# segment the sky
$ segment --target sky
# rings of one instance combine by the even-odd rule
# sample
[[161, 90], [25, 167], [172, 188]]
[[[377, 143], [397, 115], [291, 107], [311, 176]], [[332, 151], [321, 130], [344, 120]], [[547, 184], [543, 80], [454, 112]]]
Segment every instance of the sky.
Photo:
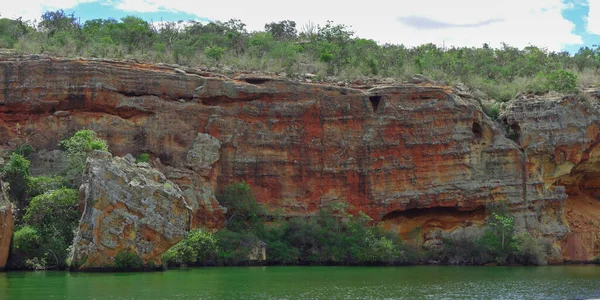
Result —
[[21, 18], [28, 20], [38, 19], [44, 11], [62, 9], [80, 18], [82, 23], [90, 19], [111, 17], [117, 19], [130, 15], [136, 15], [148, 21], [169, 21], [188, 20], [209, 21], [213, 20], [226, 21], [233, 18], [242, 20], [249, 30], [262, 30], [265, 23], [287, 20], [296, 21], [299, 31], [306, 23], [324, 24], [329, 20], [339, 24], [349, 25], [357, 36], [374, 40], [380, 43], [404, 44], [409, 47], [432, 43], [442, 46], [470, 46], [480, 47], [485, 43], [497, 48], [503, 43], [521, 48], [532, 45], [546, 48], [551, 51], [568, 51], [574, 54], [580, 47], [600, 44], [600, 0], [396, 0], [372, 0], [368, 1], [316, 0], [289, 1], [273, 0], [194, 0], [22, 0], [18, 1], [3, 0], [0, 10], [0, 17]]

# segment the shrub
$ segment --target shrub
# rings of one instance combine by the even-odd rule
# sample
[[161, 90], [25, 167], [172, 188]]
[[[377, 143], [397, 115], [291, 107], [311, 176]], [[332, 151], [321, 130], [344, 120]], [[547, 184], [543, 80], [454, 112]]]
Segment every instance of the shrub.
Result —
[[26, 192], [27, 186], [27, 181], [30, 171], [30, 162], [26, 158], [19, 154], [13, 153], [6, 164], [2, 167], [3, 180], [9, 183], [9, 193], [11, 197], [16, 203], [18, 208], [22, 209], [27, 206]]
[[130, 251], [122, 250], [114, 256], [114, 264], [113, 266], [115, 270], [122, 271], [130, 271], [141, 270], [143, 266], [143, 260], [135, 253]]
[[149, 154], [145, 153], [141, 154], [136, 157], [136, 163], [149, 163], [150, 159], [150, 158]]
[[219, 47], [215, 46], [210, 46], [212, 47], [207, 47], [204, 52], [207, 57], [215, 61], [219, 61], [223, 58], [224, 52], [224, 48]]
[[35, 197], [39, 195], [46, 193], [44, 192], [55, 190], [67, 186], [67, 182], [65, 178], [61, 176], [41, 176], [37, 177], [29, 177], [27, 183], [27, 193], [29, 197]]
[[548, 85], [550, 89], [555, 91], [567, 93], [576, 91], [577, 87], [577, 75], [563, 69], [559, 69], [549, 72], [546, 76], [548, 81]]
[[27, 267], [26, 260], [37, 257], [41, 255], [39, 247], [41, 243], [41, 238], [39, 233], [34, 227], [26, 225], [20, 228], [14, 232], [13, 236], [11, 254], [11, 267], [16, 268], [23, 268]]
[[23, 144], [15, 148], [14, 153], [16, 153], [25, 157], [27, 157], [33, 153], [34, 151], [33, 147], [31, 145], [27, 144]]
[[217, 241], [214, 236], [210, 232], [202, 230], [196, 230], [189, 233], [189, 235], [182, 241], [167, 251], [163, 256], [163, 264], [167, 266], [203, 265], [212, 265], [216, 264], [217, 252]]
[[67, 179], [71, 181], [79, 180], [85, 166], [85, 163], [87, 156], [91, 151], [96, 150], [108, 151], [108, 146], [106, 141], [97, 137], [95, 132], [91, 130], [80, 130], [71, 137], [60, 142], [60, 146], [67, 152], [69, 161], [69, 168], [67, 172]]
[[267, 212], [263, 205], [256, 202], [253, 191], [249, 185], [245, 183], [235, 183], [226, 186], [222, 194], [218, 195], [218, 199], [219, 203], [227, 208], [227, 228], [232, 231], [240, 232], [250, 230], [259, 230], [263, 223], [263, 219], [267, 214]]
[[255, 234], [251, 232], [240, 233], [224, 229], [214, 234], [217, 242], [217, 260], [219, 264], [226, 265], [240, 265], [248, 262], [252, 250], [256, 247], [260, 246], [261, 242]]
[[[33, 198], [23, 218], [24, 222], [35, 229], [40, 235], [39, 260], [43, 259], [49, 263], [53, 263], [50, 267], [56, 267], [61, 268], [66, 266], [66, 259], [68, 255], [68, 248], [72, 243], [74, 236], [74, 231], [80, 216], [77, 207], [77, 198], [78, 194], [77, 190], [64, 188], [60, 188], [37, 196]], [[35, 257], [27, 257], [29, 260]]]
[[514, 237], [516, 244], [516, 249], [513, 260], [518, 263], [525, 265], [546, 265], [546, 254], [544, 250], [540, 245], [538, 241], [531, 236], [526, 230], [515, 235]]

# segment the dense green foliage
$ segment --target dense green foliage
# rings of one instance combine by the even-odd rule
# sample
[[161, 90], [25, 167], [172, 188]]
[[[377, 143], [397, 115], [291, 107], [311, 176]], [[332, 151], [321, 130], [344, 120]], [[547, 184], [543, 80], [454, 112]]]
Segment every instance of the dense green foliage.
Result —
[[27, 192], [28, 196], [32, 198], [45, 193], [45, 192], [58, 189], [63, 187], [67, 187], [68, 183], [64, 177], [60, 176], [41, 176], [37, 177], [29, 177], [27, 181]]
[[[2, 169], [3, 179], [9, 183], [10, 196], [17, 208], [17, 229], [14, 234], [13, 243], [8, 267], [18, 269], [22, 268], [39, 269], [65, 268], [67, 264], [66, 260], [80, 216], [77, 205], [78, 191], [70, 188], [68, 180], [60, 176], [46, 176], [34, 177], [29, 175], [30, 162], [20, 154], [14, 152]], [[95, 137], [95, 132], [88, 130], [78, 132], [72, 137], [61, 142], [61, 144], [69, 154], [77, 158], [78, 163], [84, 164], [88, 152], [94, 150], [107, 150], [106, 142]], [[83, 170], [83, 165], [78, 165], [73, 170]]]
[[223, 193], [218, 197], [221, 204], [228, 208], [228, 220], [226, 228], [214, 234], [202, 230], [193, 232], [183, 241], [165, 253], [163, 257], [166, 265], [235, 265], [248, 263], [252, 251], [266, 246], [267, 262], [271, 264], [334, 264], [338, 265], [383, 264], [401, 264], [415, 262], [416, 254], [413, 249], [404, 245], [396, 234], [386, 232], [379, 227], [368, 226], [369, 219], [364, 213], [356, 217], [346, 212], [347, 206], [342, 203], [336, 203], [323, 210], [316, 216], [310, 218], [272, 219], [265, 208], [256, 202], [252, 191], [246, 183], [236, 183], [226, 187]]
[[67, 153], [69, 161], [69, 168], [67, 174], [67, 179], [70, 181], [77, 181], [81, 176], [85, 165], [85, 161], [89, 153], [94, 150], [108, 151], [108, 145], [106, 141], [97, 137], [95, 132], [91, 130], [81, 130], [76, 132], [73, 136], [60, 142], [60, 145]]
[[113, 266], [115, 270], [122, 271], [132, 271], [141, 270], [144, 265], [142, 259], [138, 255], [133, 252], [129, 251], [121, 251], [115, 255], [114, 260], [114, 264]]
[[149, 163], [150, 159], [150, 158], [149, 154], [145, 153], [141, 154], [136, 157], [136, 163]]
[[1, 171], [3, 180], [9, 183], [9, 195], [18, 207], [26, 207], [28, 202], [26, 197], [27, 181], [30, 171], [30, 162], [26, 158], [19, 154], [13, 153], [6, 164], [2, 167]]
[[155, 25], [134, 16], [128, 16], [119, 20], [109, 18], [89, 20], [82, 24], [78, 23], [76, 17], [60, 11], [45, 12], [38, 25], [24, 23], [20, 20], [0, 19], [0, 46], [12, 48], [21, 53], [46, 53], [70, 57], [80, 56], [124, 59], [129, 58], [158, 62], [192, 65], [216, 65], [235, 69], [286, 72], [290, 77], [306, 72], [315, 73], [318, 80], [332, 75], [343, 79], [354, 80], [364, 76], [406, 79], [416, 73], [452, 83], [461, 82], [481, 90], [497, 101], [507, 101], [520, 91], [540, 92], [546, 89], [569, 92], [573, 90], [573, 81], [578, 79], [581, 84], [599, 83], [600, 52], [598, 48], [583, 47], [574, 56], [564, 52], [552, 52], [533, 46], [518, 49], [505, 44], [497, 50], [485, 44], [480, 48], [455, 47], [449, 48], [428, 44], [412, 48], [390, 44], [379, 45], [375, 41], [357, 37], [350, 27], [330, 22], [323, 25], [306, 24], [298, 31], [295, 22], [287, 20], [265, 24], [264, 31], [248, 31], [245, 24], [236, 19], [205, 24], [198, 22], [163, 22]]
[[515, 233], [514, 222], [514, 218], [505, 210], [497, 212], [492, 212], [485, 231], [482, 236], [474, 237], [455, 235], [445, 240], [442, 249], [429, 253], [434, 258], [450, 264], [471, 264], [478, 265], [490, 263], [506, 264], [541, 265], [546, 264], [546, 255], [547, 251], [541, 245], [540, 241], [534, 238], [526, 231]]
[[72, 242], [79, 217], [79, 213], [77, 209], [77, 190], [64, 188], [59, 188], [34, 197], [30, 203], [23, 218], [23, 226], [15, 232], [12, 253], [13, 257], [12, 262], [14, 268], [34, 268], [38, 269], [53, 268], [65, 268], [68, 254], [68, 249]]

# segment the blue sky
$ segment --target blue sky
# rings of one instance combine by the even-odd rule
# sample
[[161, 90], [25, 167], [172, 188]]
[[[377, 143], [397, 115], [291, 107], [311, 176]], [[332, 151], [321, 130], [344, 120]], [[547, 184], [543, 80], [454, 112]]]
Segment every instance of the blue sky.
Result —
[[287, 19], [296, 21], [299, 28], [308, 23], [323, 24], [328, 20], [351, 26], [358, 36], [373, 39], [381, 43], [400, 43], [413, 46], [431, 42], [443, 46], [481, 46], [484, 42], [497, 47], [503, 42], [518, 47], [530, 45], [545, 47], [550, 50], [575, 52], [583, 45], [591, 46], [600, 42], [600, 0], [419, 0], [397, 0], [393, 2], [386, 0], [371, 0], [354, 6], [343, 0], [304, 0], [300, 2], [286, 2], [278, 0], [256, 0], [252, 1], [232, 0], [223, 1], [183, 0], [23, 0], [3, 3], [0, 9], [0, 15], [4, 17], [22, 16], [26, 19], [37, 19], [44, 10], [64, 9], [68, 13], [72, 12], [84, 22], [90, 19], [111, 17], [117, 19], [130, 15], [135, 15], [149, 21], [208, 20], [227, 20], [233, 18], [241, 19], [252, 30], [262, 29], [265, 23]]

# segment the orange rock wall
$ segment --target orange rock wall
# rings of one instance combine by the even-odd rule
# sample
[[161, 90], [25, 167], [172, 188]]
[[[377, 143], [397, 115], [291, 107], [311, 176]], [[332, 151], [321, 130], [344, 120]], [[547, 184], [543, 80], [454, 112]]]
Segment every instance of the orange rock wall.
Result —
[[[569, 231], [564, 216], [565, 191], [547, 176], [547, 169], [555, 166], [556, 162], [549, 162], [530, 146], [546, 140], [527, 133], [529, 122], [536, 122], [536, 107], [518, 106], [528, 114], [512, 109], [516, 115], [525, 117], [520, 123], [520, 139], [516, 142], [506, 138], [502, 125], [488, 118], [477, 101], [448, 87], [410, 84], [361, 90], [248, 76], [230, 79], [175, 66], [155, 65], [97, 60], [70, 60], [28, 57], [6, 59], [0, 63], [0, 133], [8, 137], [1, 146], [8, 148], [27, 141], [38, 150], [55, 148], [59, 140], [82, 128], [91, 128], [109, 141], [111, 151], [117, 155], [147, 153], [167, 167], [193, 170], [188, 154], [198, 134], [206, 134], [220, 140], [220, 157], [209, 169], [190, 176], [164, 174], [178, 184], [193, 182], [209, 183], [215, 191], [232, 182], [245, 181], [253, 187], [258, 200], [289, 215], [309, 215], [333, 201], [345, 201], [353, 205], [355, 212], [364, 211], [377, 222], [385, 222], [409, 209], [418, 211], [417, 221], [406, 224], [435, 224], [436, 215], [427, 213], [429, 208], [450, 208], [441, 223], [452, 223], [451, 229], [479, 225], [482, 217], [467, 212], [480, 211], [493, 203], [506, 202], [516, 217], [516, 226], [555, 241], [563, 240]], [[566, 157], [584, 156], [585, 147], [562, 147], [555, 148]], [[567, 129], [593, 136], [599, 127], [590, 125]], [[204, 211], [210, 211], [215, 203], [204, 200]], [[195, 217], [196, 223], [215, 224], [215, 219], [204, 221]], [[474, 220], [465, 223], [456, 220], [465, 216]], [[401, 226], [398, 232], [407, 232], [407, 226]]]

